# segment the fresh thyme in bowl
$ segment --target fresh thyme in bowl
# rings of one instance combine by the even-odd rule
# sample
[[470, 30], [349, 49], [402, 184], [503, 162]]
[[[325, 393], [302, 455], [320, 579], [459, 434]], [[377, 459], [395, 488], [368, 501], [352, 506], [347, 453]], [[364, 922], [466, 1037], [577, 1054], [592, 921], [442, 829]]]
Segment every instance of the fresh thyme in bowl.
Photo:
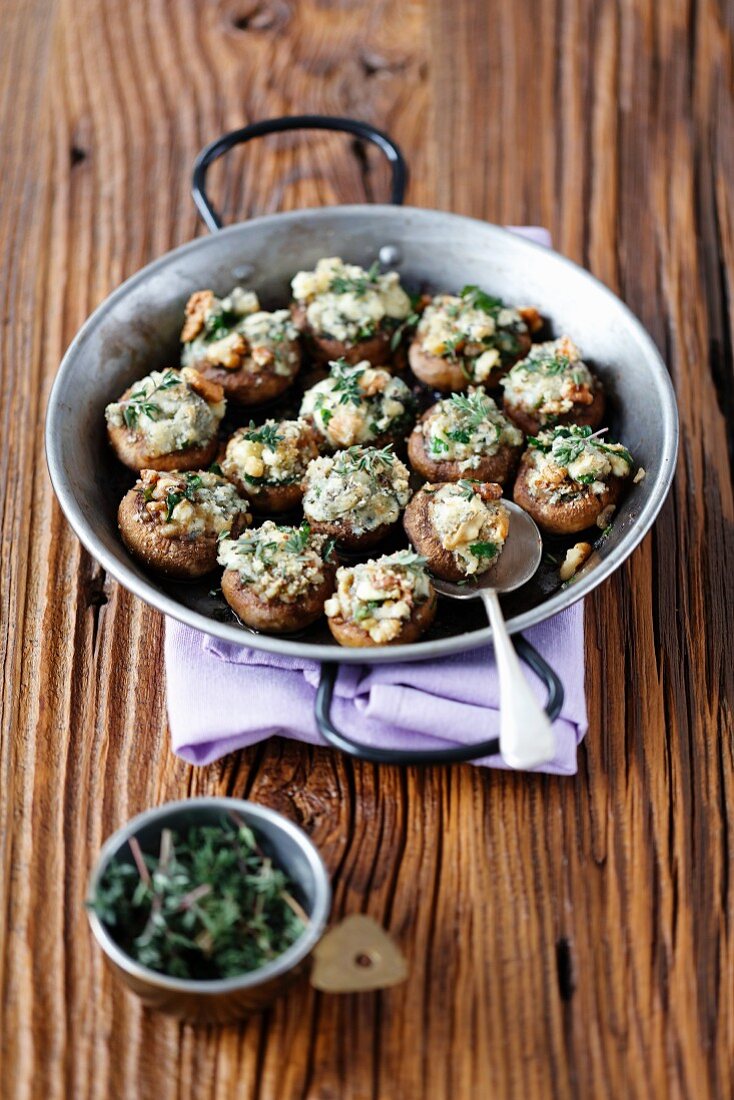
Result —
[[162, 829], [158, 855], [144, 854], [135, 836], [129, 840], [132, 862], [114, 858], [106, 868], [88, 905], [128, 956], [150, 969], [181, 979], [210, 980], [235, 977], [257, 970], [283, 953], [302, 935], [309, 918], [292, 894], [289, 879], [259, 847], [255, 834], [234, 812], [218, 824], [192, 826], [180, 832]]

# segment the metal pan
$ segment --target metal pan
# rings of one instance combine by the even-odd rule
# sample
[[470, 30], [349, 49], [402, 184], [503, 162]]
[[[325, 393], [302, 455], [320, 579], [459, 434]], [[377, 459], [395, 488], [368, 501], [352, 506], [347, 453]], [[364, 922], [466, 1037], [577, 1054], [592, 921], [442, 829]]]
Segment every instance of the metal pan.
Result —
[[[520, 655], [542, 676], [549, 690], [547, 709], [552, 718], [558, 715], [564, 692], [554, 673], [519, 634], [582, 599], [620, 567], [649, 530], [668, 492], [674, 472], [679, 422], [670, 378], [652, 340], [626, 306], [606, 287], [568, 259], [496, 226], [446, 212], [401, 206], [408, 172], [399, 149], [384, 133], [353, 119], [301, 116], [261, 122], [226, 135], [201, 152], [194, 170], [193, 195], [201, 216], [212, 233], [167, 253], [126, 281], [93, 313], [68, 348], [52, 388], [46, 420], [46, 452], [52, 483], [66, 517], [87, 550], [124, 586], [162, 612], [221, 639], [272, 652], [314, 659], [323, 665], [316, 707], [318, 725], [328, 741], [353, 755], [381, 762], [454, 762], [497, 753], [497, 738], [466, 748], [407, 753], [368, 749], [334, 728], [328, 711], [339, 662], [364, 664], [432, 659], [466, 650], [489, 641], [492, 635], [477, 601], [441, 607], [435, 626], [424, 640], [408, 646], [353, 650], [337, 647], [325, 626], [316, 626], [299, 638], [277, 638], [244, 630], [210, 589], [212, 584], [178, 584], [152, 579], [129, 558], [116, 531], [116, 504], [130, 483], [106, 443], [104, 406], [149, 369], [178, 362], [178, 341], [184, 305], [191, 291], [208, 286], [221, 295], [243, 281], [257, 290], [266, 309], [288, 301], [290, 277], [328, 254], [367, 266], [377, 259], [398, 272], [408, 289], [453, 290], [473, 283], [509, 301], [537, 305], [555, 333], [569, 333], [601, 376], [609, 395], [611, 435], [624, 441], [648, 475], [622, 502], [609, 535], [598, 541], [594, 554], [572, 585], [561, 586], [556, 565], [542, 568], [533, 580], [502, 603]], [[235, 145], [261, 135], [293, 129], [337, 130], [376, 143], [392, 167], [392, 205], [342, 206], [301, 210], [261, 217], [223, 229], [205, 190], [208, 165]]]

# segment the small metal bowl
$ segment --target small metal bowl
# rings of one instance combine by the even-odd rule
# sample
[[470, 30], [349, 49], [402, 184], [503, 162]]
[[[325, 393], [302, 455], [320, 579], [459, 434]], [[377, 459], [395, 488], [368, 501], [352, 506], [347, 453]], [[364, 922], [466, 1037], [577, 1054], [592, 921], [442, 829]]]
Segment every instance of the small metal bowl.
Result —
[[249, 801], [220, 797], [205, 797], [167, 803], [136, 816], [106, 840], [90, 879], [89, 898], [94, 897], [101, 877], [112, 860], [133, 861], [128, 842], [135, 835], [144, 852], [157, 851], [161, 831], [167, 827], [179, 831], [192, 825], [217, 824], [227, 812], [236, 812], [256, 834], [262, 847], [287, 874], [296, 886], [298, 900], [310, 918], [309, 925], [299, 939], [276, 959], [255, 971], [233, 978], [214, 980], [184, 980], [161, 974], [136, 962], [117, 943], [93, 910], [87, 910], [91, 929], [113, 969], [147, 1006], [193, 1022], [228, 1023], [265, 1008], [286, 989], [304, 968], [309, 956], [323, 934], [330, 913], [331, 891], [328, 874], [316, 847], [302, 830], [280, 814]]

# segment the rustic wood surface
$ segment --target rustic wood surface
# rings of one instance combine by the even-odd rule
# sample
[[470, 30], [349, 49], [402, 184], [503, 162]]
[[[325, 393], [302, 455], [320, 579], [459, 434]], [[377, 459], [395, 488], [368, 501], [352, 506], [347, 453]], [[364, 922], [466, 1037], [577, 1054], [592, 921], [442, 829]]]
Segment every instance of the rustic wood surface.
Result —
[[[3, 1018], [0, 1089], [3, 1099], [366, 1098], [729, 1098], [734, 1088], [734, 768], [732, 733], [733, 508], [729, 418], [734, 410], [730, 303], [734, 250], [733, 5], [725, 0], [407, 0], [3, 0], [0, 43], [0, 129], [4, 162], [0, 203], [0, 421], [2, 741], [0, 752], [0, 1001]], [[200, 232], [188, 193], [191, 159], [205, 140], [246, 120], [304, 110], [362, 116], [388, 129], [404, 147], [413, 169], [409, 200], [503, 222], [549, 225], [560, 250], [586, 265], [622, 295], [648, 326], [670, 367], [681, 403], [682, 445], [676, 485], [654, 531], [624, 568], [587, 603], [590, 729], [575, 780], [521, 777], [471, 769], [406, 771], [352, 765], [335, 754], [276, 742], [197, 771], [171, 757], [165, 721], [161, 618], [106, 579], [72, 535], [55, 504], [44, 465], [42, 431], [46, 397], [63, 349], [87, 314], [123, 279], [152, 258]], [[111, 978], [87, 931], [82, 902], [89, 865], [104, 836], [143, 807], [190, 793], [249, 794], [302, 822], [321, 847], [333, 873], [337, 914], [365, 910], [389, 926], [410, 959], [411, 980], [391, 993], [333, 998], [302, 987], [268, 1014], [236, 1028], [199, 1031], [146, 1013]], [[263, 142], [249, 162], [233, 157], [216, 177], [229, 216], [384, 194], [384, 177], [338, 137], [308, 136]]]

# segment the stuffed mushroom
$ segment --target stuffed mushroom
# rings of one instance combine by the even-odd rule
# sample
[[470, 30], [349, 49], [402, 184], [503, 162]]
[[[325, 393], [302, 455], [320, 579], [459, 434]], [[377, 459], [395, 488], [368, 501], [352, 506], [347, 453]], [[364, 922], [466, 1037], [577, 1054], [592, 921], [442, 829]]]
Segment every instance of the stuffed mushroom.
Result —
[[442, 392], [462, 391], [472, 384], [495, 386], [511, 364], [527, 353], [531, 343], [530, 333], [539, 317], [534, 309], [522, 310], [504, 304], [500, 299], [490, 296], [475, 286], [465, 286], [459, 295], [441, 294], [435, 296], [422, 312], [409, 351], [409, 361], [414, 374], [427, 385]]
[[604, 391], [601, 383], [582, 360], [580, 351], [570, 338], [564, 337], [532, 346], [526, 358], [515, 364], [501, 381], [504, 392], [504, 410], [519, 428], [528, 434], [535, 435], [543, 428], [559, 424], [576, 424], [596, 429], [601, 424], [605, 409]]
[[279, 397], [291, 384], [300, 369], [301, 353], [298, 331], [293, 322], [289, 310], [283, 309], [272, 312], [261, 310], [257, 294], [236, 286], [227, 297], [220, 299], [210, 290], [196, 291], [187, 302], [185, 321], [181, 335], [183, 364], [196, 367], [206, 377], [221, 385], [227, 397], [238, 405], [247, 406], [259, 405]]
[[424, 559], [408, 550], [401, 551], [349, 567], [342, 567], [336, 573], [336, 592], [324, 605], [329, 627], [338, 644], [350, 647], [408, 644], [415, 641], [430, 627], [436, 612], [436, 593], [426, 572]]
[[532, 516], [542, 531], [557, 535], [577, 533], [596, 524], [606, 525], [632, 474], [633, 460], [628, 450], [620, 444], [606, 441], [588, 427], [572, 425], [555, 427], [528, 439], [528, 448], [522, 458], [513, 492], [514, 501]]
[[247, 502], [237, 492], [232, 484], [219, 475], [207, 471], [167, 472], [145, 469], [132, 489], [123, 498], [118, 509], [118, 523], [122, 539], [131, 555], [142, 564], [159, 574], [176, 579], [191, 580], [205, 575], [216, 568], [218, 540], [227, 531], [236, 537], [251, 521]]
[[373, 367], [365, 360], [353, 366], [342, 359], [331, 363], [329, 377], [319, 382], [304, 394], [300, 410], [301, 416], [309, 416], [327, 444], [334, 449], [363, 444], [380, 447], [390, 442], [400, 444], [413, 421], [414, 399], [408, 387], [403, 380], [394, 376], [385, 367]]
[[314, 271], [299, 271], [291, 282], [294, 301], [292, 309], [294, 321], [303, 334], [312, 357], [318, 362], [324, 363], [342, 358], [353, 365], [365, 360], [377, 366], [389, 361], [394, 336], [413, 314], [410, 298], [400, 285], [399, 276], [394, 272], [380, 274], [377, 262], [368, 271], [357, 265], [348, 264], [338, 257], [319, 259]]
[[410, 498], [409, 471], [395, 455], [391, 445], [381, 449], [354, 447], [311, 461], [306, 473], [306, 489], [303, 501], [304, 515], [313, 528], [336, 539], [342, 547], [353, 550], [371, 547], [383, 540], [397, 524], [402, 510]]
[[423, 416], [409, 437], [408, 455], [411, 466], [430, 481], [456, 481], [464, 477], [505, 484], [515, 472], [522, 451], [523, 434], [498, 408], [494, 400], [487, 395], [483, 387], [475, 387], [466, 394], [456, 393], [432, 406]]
[[225, 455], [221, 463], [222, 472], [250, 501], [255, 512], [267, 514], [279, 514], [299, 506], [304, 492], [304, 476], [309, 463], [320, 454], [320, 438], [312, 425], [303, 419], [278, 421], [270, 419], [258, 427], [253, 423], [237, 430], [228, 442]]
[[108, 405], [105, 412], [109, 440], [120, 461], [136, 472], [144, 468], [165, 471], [195, 470], [209, 465], [217, 454], [219, 425], [224, 415], [226, 404], [222, 387], [202, 376], [197, 370], [188, 367], [181, 370], [153, 371], [125, 391], [119, 400]]
[[280, 526], [268, 519], [260, 528], [249, 531], [237, 538], [221, 540], [218, 560], [225, 570], [222, 581], [222, 594], [242, 622], [255, 629], [270, 633], [289, 633], [304, 629], [323, 615], [325, 602], [334, 590], [336, 564], [332, 559], [332, 543], [326, 536], [312, 532], [307, 522], [298, 527]]
[[509, 531], [509, 511], [500, 499], [502, 489], [498, 484], [464, 480], [441, 484], [428, 484], [416, 493], [406, 508], [403, 525], [415, 550], [425, 557], [430, 571], [438, 577], [453, 582], [484, 573], [494, 565], [502, 551]]

